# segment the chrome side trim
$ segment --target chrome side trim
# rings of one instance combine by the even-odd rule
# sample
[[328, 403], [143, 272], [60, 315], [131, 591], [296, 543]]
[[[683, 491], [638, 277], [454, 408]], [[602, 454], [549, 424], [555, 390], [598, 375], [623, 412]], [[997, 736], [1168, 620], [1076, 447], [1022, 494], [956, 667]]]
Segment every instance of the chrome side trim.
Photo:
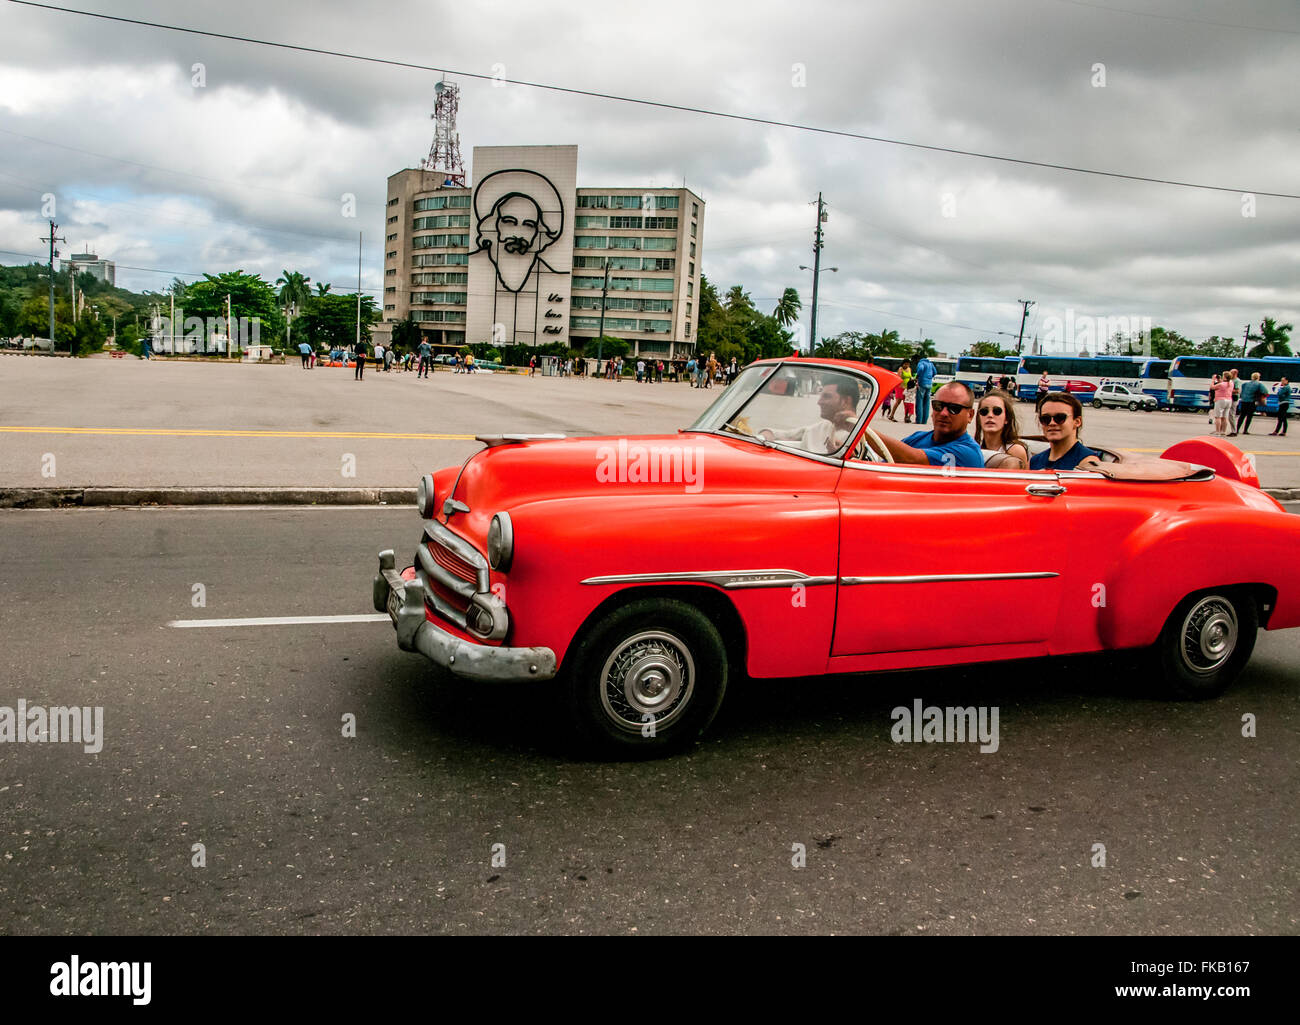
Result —
[[[892, 464], [849, 460], [844, 463], [846, 468], [907, 475], [938, 476], [953, 480], [973, 479], [1049, 481], [1053, 478], [1044, 475], [1046, 471], [1008, 471], [924, 466], [918, 465]], [[1100, 476], [1095, 473], [1089, 476]]]
[[1059, 577], [1059, 573], [1046, 571], [1035, 572], [1000, 573], [909, 575], [861, 577], [844, 576], [839, 578], [840, 585], [847, 586], [875, 584], [984, 581], [991, 580], [1039, 579]]
[[564, 440], [567, 436], [561, 433], [516, 433], [512, 434], [486, 435], [476, 435], [475, 440], [482, 442], [489, 448], [510, 444], [524, 443], [531, 441]]
[[797, 584], [805, 586], [820, 586], [833, 584], [837, 581], [835, 576], [810, 576], [798, 571], [787, 569], [756, 570], [622, 574], [592, 577], [580, 581], [585, 585], [595, 585], [641, 583], [685, 582], [714, 584], [728, 590], [781, 587], [787, 587]]

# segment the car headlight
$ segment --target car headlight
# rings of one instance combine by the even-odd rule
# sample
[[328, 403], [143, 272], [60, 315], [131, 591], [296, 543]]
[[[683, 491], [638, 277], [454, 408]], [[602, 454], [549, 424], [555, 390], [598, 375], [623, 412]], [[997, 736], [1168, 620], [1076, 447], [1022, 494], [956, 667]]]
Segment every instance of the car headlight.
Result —
[[492, 568], [501, 572], [506, 572], [510, 569], [513, 553], [514, 539], [512, 522], [508, 513], [500, 512], [494, 515], [489, 528], [487, 540], [487, 555]]
[[422, 518], [432, 518], [435, 510], [435, 488], [432, 474], [426, 474], [420, 479], [417, 491], [417, 510]]

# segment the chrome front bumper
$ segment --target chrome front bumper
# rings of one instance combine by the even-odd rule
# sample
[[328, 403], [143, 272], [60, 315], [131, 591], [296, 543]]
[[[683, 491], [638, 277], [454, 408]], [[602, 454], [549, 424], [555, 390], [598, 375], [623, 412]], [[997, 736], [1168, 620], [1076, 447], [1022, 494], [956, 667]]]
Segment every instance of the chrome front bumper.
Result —
[[419, 571], [415, 580], [405, 580], [395, 568], [395, 555], [391, 549], [379, 553], [379, 572], [373, 580], [373, 603], [377, 612], [387, 612], [394, 624], [399, 647], [404, 651], [418, 652], [449, 671], [464, 678], [488, 681], [547, 680], [554, 678], [557, 672], [556, 656], [551, 649], [544, 647], [510, 647], [476, 644], [452, 635], [428, 618], [426, 612], [426, 588]]

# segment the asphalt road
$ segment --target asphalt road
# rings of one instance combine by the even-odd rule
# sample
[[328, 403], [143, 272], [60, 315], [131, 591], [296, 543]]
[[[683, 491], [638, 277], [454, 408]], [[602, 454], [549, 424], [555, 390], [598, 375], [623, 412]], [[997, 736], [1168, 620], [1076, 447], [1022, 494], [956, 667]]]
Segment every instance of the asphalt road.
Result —
[[[387, 623], [177, 629], [169, 621], [199, 618], [368, 614], [375, 551], [414, 542], [419, 523], [408, 509], [227, 509], [0, 512], [0, 613], [6, 626], [0, 703], [102, 705], [103, 751], [62, 744], [0, 744], [0, 930], [9, 933], [452, 933], [1295, 934], [1300, 924], [1298, 632], [1261, 635], [1254, 659], [1232, 692], [1211, 704], [1155, 701], [1127, 660], [1093, 658], [871, 677], [750, 682], [735, 686], [710, 734], [687, 755], [641, 765], [574, 761], [546, 727], [547, 687], [475, 686], [440, 676], [418, 657], [398, 651]], [[988, 755], [969, 744], [892, 744], [890, 710], [921, 698], [926, 704], [998, 706], [1001, 745]], [[1243, 714], [1256, 716], [1258, 737], [1241, 737]], [[806, 868], [792, 868], [794, 843], [806, 845]], [[1106, 867], [1091, 867], [1095, 844], [1105, 844]], [[341, 735], [347, 713], [356, 716], [356, 738]], [[205, 844], [206, 866], [194, 867], [194, 843]], [[504, 844], [505, 865], [492, 865], [493, 844]], [[206, 606], [193, 606], [194, 584], [204, 585]]]
[[[634, 382], [440, 372], [423, 381], [414, 373], [368, 371], [359, 383], [348, 370], [328, 367], [305, 372], [299, 364], [268, 366], [102, 359], [70, 360], [0, 355], [0, 487], [300, 486], [327, 487], [413, 487], [421, 474], [462, 460], [478, 447], [475, 434], [523, 432], [618, 435], [672, 432], [689, 425], [721, 393], [680, 384], [638, 385]], [[1208, 432], [1207, 420], [1195, 414], [1086, 410], [1084, 441], [1154, 454], [1183, 439]], [[1273, 422], [1265, 420], [1238, 447], [1254, 453], [1264, 487], [1300, 487], [1300, 424], [1293, 438], [1268, 438]], [[877, 428], [900, 438], [916, 429], [900, 419], [895, 423], [874, 422]], [[1029, 433], [1032, 405], [1019, 404], [1022, 429]]]

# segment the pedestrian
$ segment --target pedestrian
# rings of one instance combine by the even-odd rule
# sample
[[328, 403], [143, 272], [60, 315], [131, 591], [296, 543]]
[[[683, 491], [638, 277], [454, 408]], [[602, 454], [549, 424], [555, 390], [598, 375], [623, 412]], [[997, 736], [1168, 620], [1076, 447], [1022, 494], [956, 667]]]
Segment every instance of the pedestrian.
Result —
[[536, 355], [531, 355], [529, 361], [529, 371], [528, 376], [531, 377], [536, 376]]
[[427, 379], [429, 375], [431, 364], [431, 344], [426, 340], [422, 340], [419, 346], [419, 367], [417, 373], [417, 379], [422, 377]]
[[1286, 436], [1289, 413], [1289, 407], [1291, 402], [1292, 390], [1286, 377], [1281, 377], [1276, 395], [1277, 399], [1277, 424], [1271, 434], [1276, 435]]
[[710, 352], [709, 359], [706, 367], [707, 369], [706, 388], [711, 388], [713, 382], [717, 375], [720, 364], [717, 360], [714, 352]]
[[621, 383], [624, 367], [624, 359], [621, 355], [617, 360], [615, 372], [615, 379], [617, 383]]
[[994, 389], [994, 380], [992, 374], [989, 374], [984, 384], [982, 394], [986, 394]]
[[930, 403], [932, 391], [932, 385], [936, 372], [935, 366], [923, 352], [917, 353], [916, 375], [917, 393], [915, 402], [916, 418], [917, 423], [928, 423], [930, 414]]
[[359, 343], [356, 347], [354, 380], [363, 380], [364, 371], [366, 360], [366, 352], [364, 343]]
[[1050, 391], [1050, 385], [1048, 375], [1045, 369], [1041, 375], [1037, 383], [1036, 394], [1036, 402], [1040, 404], [1042, 400]]
[[[1213, 427], [1215, 419], [1216, 386], [1220, 383], [1221, 378], [1220, 374], [1216, 373], [1211, 378], [1208, 397], [1209, 411], [1208, 423]], [[1170, 392], [1172, 393], [1172, 380], [1171, 378]], [[1218, 434], [1217, 429], [1213, 433]]]
[[892, 392], [893, 402], [890, 417], [891, 422], [896, 422], [898, 413], [902, 409], [904, 402], [905, 389], [900, 381], [895, 387]]
[[1249, 428], [1257, 408], [1257, 403], [1266, 400], [1267, 391], [1266, 387], [1260, 380], [1261, 376], [1260, 372], [1253, 372], [1250, 380], [1243, 385], [1241, 391], [1241, 411], [1238, 423], [1240, 433], [1244, 435], [1249, 433]]
[[1237, 436], [1239, 431], [1239, 425], [1241, 410], [1240, 402], [1241, 392], [1241, 385], [1239, 379], [1239, 371], [1236, 367], [1229, 371], [1229, 378], [1233, 384], [1232, 405], [1229, 415], [1229, 423], [1232, 428], [1229, 436]]
[[1224, 377], [1215, 384], [1212, 389], [1214, 401], [1213, 407], [1215, 435], [1220, 437], [1227, 436], [1228, 428], [1231, 422], [1233, 384], [1230, 377]]
[[656, 383], [662, 383], [664, 374], [664, 363], [662, 360], [658, 360], [656, 370]]
[[395, 356], [392, 346], [391, 345], [385, 348], [384, 361], [384, 368], [385, 372], [391, 372], [391, 369], [394, 362]]
[[909, 381], [904, 393], [905, 419], [904, 423], [912, 423], [913, 419], [917, 389], [917, 383], [914, 375]]
[[694, 380], [696, 373], [696, 361], [693, 357], [686, 363], [686, 373], [691, 381], [692, 387], [695, 387]]
[[310, 369], [310, 364], [309, 359], [312, 351], [311, 347], [308, 343], [302, 342], [298, 347], [300, 352], [302, 368], [306, 369]]

